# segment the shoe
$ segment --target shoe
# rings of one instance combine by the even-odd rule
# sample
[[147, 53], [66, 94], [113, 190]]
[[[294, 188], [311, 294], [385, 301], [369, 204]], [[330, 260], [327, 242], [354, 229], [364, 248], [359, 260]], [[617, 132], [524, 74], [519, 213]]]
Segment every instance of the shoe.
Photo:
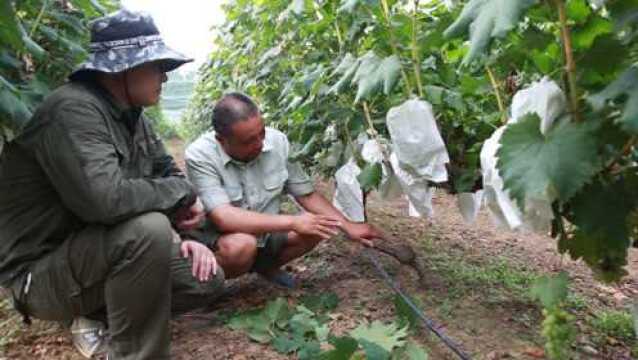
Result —
[[263, 274], [261, 275], [268, 281], [276, 285], [289, 289], [294, 289], [297, 285], [297, 283], [291, 274], [281, 269], [277, 269], [273, 273]]
[[106, 354], [108, 334], [104, 323], [83, 317], [78, 317], [74, 319], [70, 329], [72, 336], [72, 342], [75, 347], [85, 358], [89, 359], [96, 355]]

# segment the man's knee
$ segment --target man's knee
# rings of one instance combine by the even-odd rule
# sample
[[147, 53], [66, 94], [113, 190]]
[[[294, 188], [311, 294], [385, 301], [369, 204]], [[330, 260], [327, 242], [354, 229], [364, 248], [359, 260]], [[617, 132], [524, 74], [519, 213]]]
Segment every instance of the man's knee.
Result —
[[127, 225], [140, 237], [145, 237], [161, 242], [172, 243], [173, 231], [169, 219], [163, 214], [156, 212], [151, 212], [140, 215], [129, 220]]
[[[175, 279], [175, 273], [172, 280], [180, 284], [173, 284], [172, 305], [172, 309], [173, 313], [178, 314], [190, 311], [210, 305], [214, 301], [223, 294], [225, 275], [224, 271], [219, 265], [215, 274], [209, 281], [201, 282], [191, 276], [186, 280]], [[186, 277], [191, 274], [185, 274]]]
[[241, 233], [230, 234], [224, 235], [219, 239], [217, 244], [219, 252], [219, 256], [223, 258], [225, 262], [230, 262], [236, 264], [242, 264], [254, 261], [257, 253], [257, 240], [254, 235]]
[[137, 216], [127, 221], [121, 225], [121, 231], [116, 231], [113, 235], [117, 237], [116, 242], [124, 241], [124, 246], [127, 250], [127, 259], [132, 256], [144, 254], [147, 256], [168, 262], [171, 254], [171, 246], [173, 238], [173, 232], [170, 222], [166, 216], [160, 213], [152, 212]]
[[197, 287], [196, 291], [197, 295], [203, 298], [209, 302], [222, 294], [223, 287], [225, 278], [225, 274], [223, 269], [218, 265], [215, 275], [207, 281], [203, 282], [197, 282]]

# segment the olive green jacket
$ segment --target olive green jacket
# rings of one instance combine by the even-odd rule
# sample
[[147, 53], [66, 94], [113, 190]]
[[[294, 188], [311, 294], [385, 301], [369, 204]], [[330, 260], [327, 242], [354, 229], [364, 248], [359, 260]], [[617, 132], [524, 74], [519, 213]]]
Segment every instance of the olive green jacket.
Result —
[[0, 285], [6, 284], [36, 260], [57, 247], [76, 230], [90, 225], [105, 226], [117, 223], [146, 212], [157, 211], [170, 215], [179, 207], [188, 205], [194, 201], [195, 195], [191, 185], [177, 167], [140, 109], [123, 110], [106, 90], [89, 82], [74, 82], [64, 85], [51, 94], [37, 110], [28, 126], [16, 140], [7, 146], [0, 156]]

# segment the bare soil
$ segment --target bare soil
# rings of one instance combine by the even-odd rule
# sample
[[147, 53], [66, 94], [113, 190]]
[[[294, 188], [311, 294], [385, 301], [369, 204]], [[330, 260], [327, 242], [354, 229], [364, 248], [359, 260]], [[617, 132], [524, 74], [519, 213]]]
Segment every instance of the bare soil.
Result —
[[[393, 275], [405, 290], [419, 302], [426, 315], [432, 318], [438, 327], [476, 359], [543, 359], [542, 340], [539, 334], [542, 319], [539, 306], [518, 288], [529, 277], [565, 271], [570, 275], [572, 292], [581, 305], [571, 311], [576, 315], [579, 334], [574, 350], [578, 359], [631, 359], [629, 346], [616, 339], [595, 340], [596, 335], [587, 322], [600, 311], [623, 308], [638, 297], [638, 251], [632, 248], [627, 269], [630, 274], [618, 285], [604, 285], [596, 281], [587, 266], [558, 255], [555, 240], [543, 235], [506, 231], [496, 228], [484, 210], [474, 224], [466, 224], [459, 214], [454, 197], [439, 192], [434, 199], [435, 214], [433, 219], [412, 218], [407, 216], [407, 203], [403, 200], [388, 202], [371, 195], [368, 207], [370, 220], [401, 241], [410, 244], [416, 251], [426, 270], [426, 277], [420, 280], [413, 270], [382, 254], [378, 255], [388, 272]], [[260, 306], [277, 297], [285, 297], [293, 301], [305, 294], [331, 291], [338, 295], [340, 303], [332, 315], [330, 326], [334, 333], [343, 334], [361, 322], [377, 320], [388, 321], [395, 319], [392, 291], [384, 284], [368, 261], [362, 255], [362, 249], [344, 240], [336, 239], [321, 244], [309, 255], [292, 263], [289, 267], [302, 284], [300, 288], [292, 291], [275, 288], [253, 274], [228, 283], [230, 287], [239, 290], [215, 303], [207, 310], [184, 315], [173, 320], [172, 355], [176, 359], [287, 359], [271, 347], [250, 341], [244, 333], [231, 330], [224, 324], [229, 314]], [[72, 347], [68, 331], [56, 324], [37, 321], [29, 329], [18, 329], [16, 334], [3, 334], [3, 342], [8, 342], [0, 359], [71, 359], [82, 359]], [[411, 337], [427, 348], [431, 359], [455, 359], [454, 355], [430, 332], [424, 330]], [[0, 310], [0, 323], [16, 318], [12, 312]], [[169, 142], [169, 148], [174, 150], [180, 163], [181, 142]], [[330, 185], [322, 181], [317, 187], [328, 196], [332, 191]]]

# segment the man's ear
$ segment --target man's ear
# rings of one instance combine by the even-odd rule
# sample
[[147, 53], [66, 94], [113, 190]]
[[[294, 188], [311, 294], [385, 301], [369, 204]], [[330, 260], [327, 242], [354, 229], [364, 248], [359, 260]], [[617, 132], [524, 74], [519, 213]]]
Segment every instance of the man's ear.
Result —
[[215, 133], [215, 137], [218, 142], [223, 146], [225, 147], [226, 145], [226, 139], [219, 134], [220, 133]]

